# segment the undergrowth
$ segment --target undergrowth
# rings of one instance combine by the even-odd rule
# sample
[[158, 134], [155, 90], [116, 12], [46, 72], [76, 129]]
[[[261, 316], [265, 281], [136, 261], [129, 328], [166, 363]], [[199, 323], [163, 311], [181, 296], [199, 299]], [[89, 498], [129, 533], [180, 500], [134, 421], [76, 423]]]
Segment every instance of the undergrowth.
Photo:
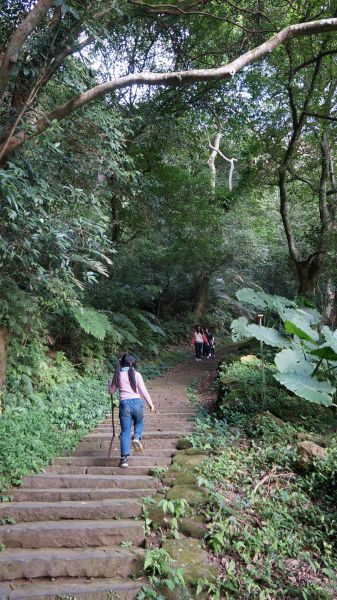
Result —
[[[201, 410], [196, 420], [196, 430], [189, 438], [193, 446], [214, 451], [198, 467], [198, 484], [208, 491], [208, 500], [202, 509], [207, 525], [207, 533], [204, 541], [217, 563], [219, 576], [215, 589], [206, 581], [200, 582], [197, 592], [209, 589], [208, 597], [213, 599], [264, 600], [284, 599], [329, 600], [337, 598], [337, 510], [337, 465], [336, 436], [332, 432], [334, 423], [331, 411], [317, 409], [284, 393], [267, 373], [267, 400], [265, 406], [261, 408], [261, 373], [257, 361], [250, 365], [234, 362], [220, 370], [220, 388], [218, 413], [211, 415]], [[300, 464], [297, 451], [298, 436], [304, 434], [326, 442], [327, 459], [313, 463], [306, 470]], [[196, 393], [194, 389], [193, 400], [195, 404]], [[278, 408], [276, 418], [274, 408]]]

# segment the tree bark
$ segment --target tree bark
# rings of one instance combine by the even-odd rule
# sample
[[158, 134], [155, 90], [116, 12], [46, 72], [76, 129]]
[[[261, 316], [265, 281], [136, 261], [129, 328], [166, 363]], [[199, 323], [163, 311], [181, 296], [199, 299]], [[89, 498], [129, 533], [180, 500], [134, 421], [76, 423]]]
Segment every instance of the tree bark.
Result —
[[208, 164], [210, 169], [211, 174], [210, 179], [211, 177], [211, 193], [213, 198], [215, 197], [216, 181], [216, 173], [215, 160], [219, 149], [221, 137], [221, 133], [219, 130], [216, 134], [213, 146], [210, 145], [211, 151], [211, 153], [208, 160]]
[[204, 313], [208, 297], [210, 277], [207, 275], [206, 277], [202, 278], [196, 292], [196, 300], [193, 312], [194, 316], [200, 317]]
[[4, 406], [3, 403], [3, 390], [6, 377], [7, 363], [7, 351], [9, 339], [9, 330], [5, 327], [0, 327], [0, 415], [3, 411]]
[[321, 274], [323, 263], [323, 253], [321, 252], [312, 255], [305, 260], [295, 261], [295, 264], [298, 276], [299, 283], [299, 287], [298, 291], [299, 295], [307, 297], [311, 297], [315, 294], [320, 274]]
[[337, 306], [336, 289], [331, 280], [329, 279], [326, 286], [326, 292], [324, 314], [324, 322], [330, 327], [334, 329], [336, 327], [337, 315]]
[[0, 66], [0, 99], [1, 99], [9, 81], [11, 74], [18, 60], [20, 52], [26, 40], [29, 36], [37, 27], [54, 3], [54, 0], [39, 0], [25, 18], [13, 34], [10, 40], [6, 51], [2, 59]]

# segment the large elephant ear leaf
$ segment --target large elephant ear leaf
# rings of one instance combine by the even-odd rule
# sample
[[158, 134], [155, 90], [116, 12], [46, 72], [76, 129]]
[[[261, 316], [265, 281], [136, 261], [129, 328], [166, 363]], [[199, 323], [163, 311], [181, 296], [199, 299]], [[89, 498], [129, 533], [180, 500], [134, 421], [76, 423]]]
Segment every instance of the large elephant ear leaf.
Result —
[[288, 347], [290, 345], [290, 341], [278, 331], [274, 329], [254, 324], [247, 325], [247, 329], [251, 336], [273, 347], [282, 348]]
[[262, 291], [255, 290], [251, 288], [241, 288], [236, 294], [239, 301], [252, 305], [259, 309], [268, 309], [273, 312], [280, 313], [288, 307], [296, 307], [296, 304], [292, 301], [284, 297], [276, 295], [272, 295]]
[[337, 389], [326, 382], [319, 381], [307, 374], [289, 373], [280, 373], [274, 375], [274, 378], [287, 388], [298, 396], [314, 403], [322, 405], [327, 407], [332, 405], [333, 401], [333, 395]]
[[236, 292], [236, 296], [239, 301], [245, 303], [255, 306], [257, 308], [263, 309], [267, 307], [267, 294], [261, 291], [257, 291], [251, 288], [242, 288]]
[[231, 326], [232, 337], [233, 341], [240, 341], [244, 339], [246, 339], [251, 336], [250, 335], [247, 329], [248, 323], [248, 321], [246, 317], [239, 317], [239, 318], [232, 321]]
[[318, 332], [313, 329], [310, 324], [310, 320], [302, 310], [286, 309], [282, 314], [286, 331], [300, 338], [300, 339], [314, 343], [318, 341], [319, 337]]
[[337, 360], [337, 354], [332, 348], [327, 345], [324, 345], [309, 351], [309, 354], [329, 361], [336, 362]]
[[311, 362], [306, 360], [302, 348], [295, 349], [287, 348], [278, 353], [275, 357], [275, 363], [280, 373], [287, 373], [291, 372], [296, 373], [305, 373], [311, 375], [315, 369], [315, 365]]
[[328, 346], [335, 352], [337, 353], [337, 329], [333, 332], [329, 327], [325, 326], [323, 326], [321, 331], [326, 341]]

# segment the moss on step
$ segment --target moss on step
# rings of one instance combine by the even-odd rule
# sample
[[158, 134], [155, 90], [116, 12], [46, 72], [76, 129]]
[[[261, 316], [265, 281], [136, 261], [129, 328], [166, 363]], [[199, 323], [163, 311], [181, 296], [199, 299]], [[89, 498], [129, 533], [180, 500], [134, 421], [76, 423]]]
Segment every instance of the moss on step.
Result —
[[184, 538], [182, 539], [169, 539], [164, 541], [163, 547], [175, 562], [175, 566], [183, 568], [183, 575], [187, 585], [195, 585], [199, 579], [203, 578], [208, 579], [216, 578], [217, 574], [217, 567], [209, 562], [209, 561], [207, 552], [203, 549], [200, 541], [192, 538]]
[[208, 453], [203, 453], [199, 451], [191, 453], [187, 449], [186, 451], [178, 452], [175, 456], [173, 460], [173, 464], [174, 466], [178, 465], [182, 467], [187, 467], [192, 468], [198, 466], [206, 457]]
[[177, 450], [184, 450], [190, 448], [192, 448], [192, 443], [186, 438], [180, 438], [178, 441], [176, 446]]
[[167, 499], [171, 500], [183, 498], [192, 506], [198, 506], [202, 504], [206, 501], [206, 494], [200, 489], [193, 485], [175, 485], [167, 492]]
[[192, 538], [197, 539], [203, 539], [207, 531], [206, 526], [202, 517], [200, 516], [194, 515], [191, 517], [185, 517], [180, 520], [179, 527], [180, 531], [185, 535]]

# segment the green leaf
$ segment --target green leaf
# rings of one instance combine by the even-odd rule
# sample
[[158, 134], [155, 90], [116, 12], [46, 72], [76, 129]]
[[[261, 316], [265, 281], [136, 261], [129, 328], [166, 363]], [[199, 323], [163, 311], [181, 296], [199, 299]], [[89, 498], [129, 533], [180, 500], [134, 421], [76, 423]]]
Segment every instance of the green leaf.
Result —
[[261, 291], [257, 291], [251, 288], [242, 288], [236, 292], [236, 296], [239, 301], [248, 304], [255, 306], [257, 308], [267, 308], [266, 295]]
[[335, 351], [337, 354], [337, 329], [333, 332], [329, 327], [325, 326], [323, 326], [321, 331], [329, 347]]
[[242, 288], [235, 294], [239, 301], [252, 305], [257, 308], [262, 309], [267, 309], [273, 312], [280, 313], [288, 307], [296, 307], [296, 304], [292, 301], [282, 296], [272, 295], [262, 291], [255, 290], [251, 288]]
[[288, 339], [275, 329], [257, 325], [255, 324], [251, 324], [247, 326], [248, 332], [254, 337], [259, 340], [264, 342], [268, 345], [275, 347], [279, 347], [284, 348], [289, 346], [290, 342]]
[[250, 337], [249, 333], [247, 329], [248, 323], [248, 319], [245, 317], [239, 317], [239, 318], [232, 321], [231, 326], [232, 337], [233, 341], [242, 341], [240, 340]]
[[325, 382], [319, 381], [309, 375], [294, 373], [281, 373], [274, 375], [274, 378], [287, 388], [298, 396], [307, 400], [327, 407], [332, 405], [333, 401], [332, 395], [336, 392], [336, 388]]
[[310, 350], [309, 353], [310, 354], [329, 361], [337, 361], [337, 354], [333, 349], [328, 346], [324, 345], [314, 350]]
[[275, 357], [275, 363], [279, 371], [282, 373], [288, 372], [312, 374], [315, 368], [315, 364], [305, 359], [305, 356], [303, 350], [299, 348], [295, 349], [288, 348], [278, 353]]
[[288, 309], [281, 314], [285, 324], [285, 328], [287, 332], [297, 336], [301, 339], [314, 343], [318, 341], [319, 337], [318, 332], [313, 329], [310, 325], [310, 322], [304, 312], [299, 310]]

